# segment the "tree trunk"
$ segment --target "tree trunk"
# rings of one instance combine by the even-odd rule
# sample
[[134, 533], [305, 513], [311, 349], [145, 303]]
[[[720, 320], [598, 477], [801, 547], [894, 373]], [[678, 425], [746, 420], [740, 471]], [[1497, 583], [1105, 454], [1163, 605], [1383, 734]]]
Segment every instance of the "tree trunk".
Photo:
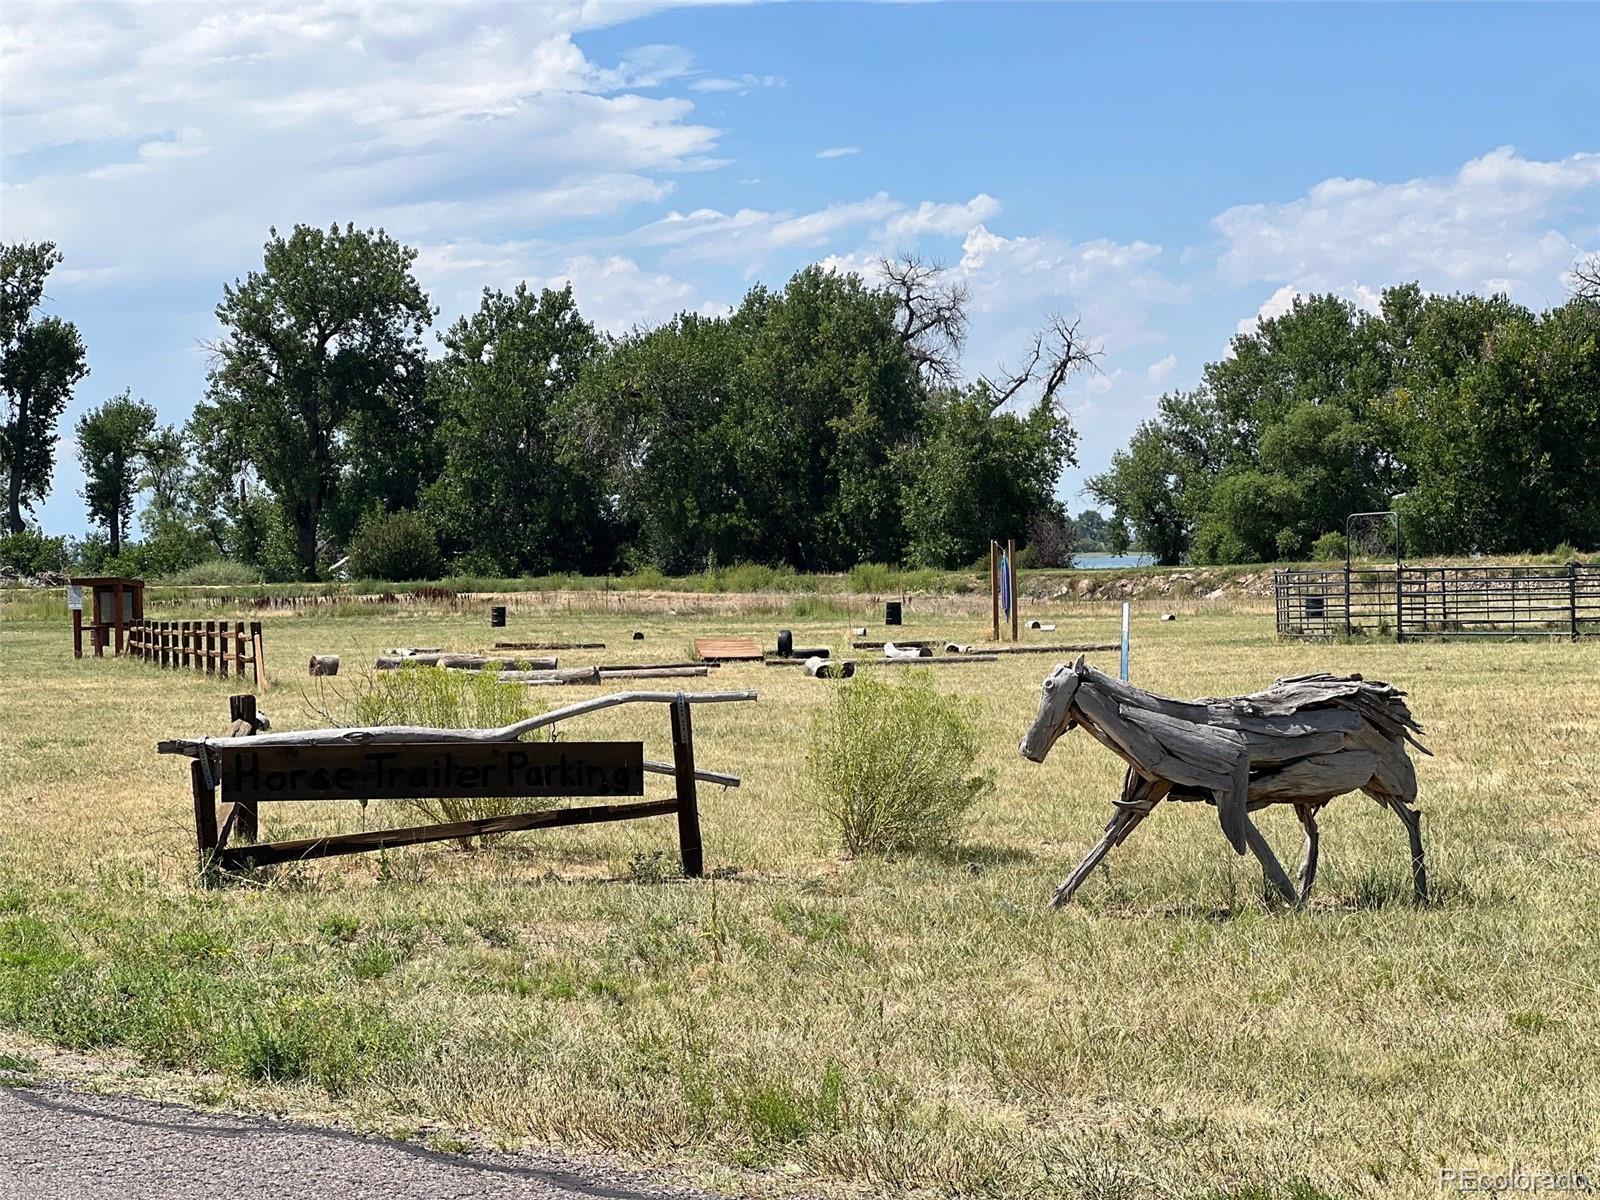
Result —
[[302, 578], [307, 581], [314, 581], [316, 576], [317, 537], [318, 513], [315, 507], [308, 503], [296, 504], [295, 513], [298, 551], [297, 555]]
[[10, 466], [10, 472], [8, 498], [8, 532], [14, 534], [22, 532], [24, 525], [21, 514], [22, 466], [20, 459], [20, 449], [13, 446], [13, 460]]
[[111, 514], [108, 522], [110, 552], [113, 559], [120, 554], [122, 543], [122, 517], [121, 498], [120, 494], [115, 497]]

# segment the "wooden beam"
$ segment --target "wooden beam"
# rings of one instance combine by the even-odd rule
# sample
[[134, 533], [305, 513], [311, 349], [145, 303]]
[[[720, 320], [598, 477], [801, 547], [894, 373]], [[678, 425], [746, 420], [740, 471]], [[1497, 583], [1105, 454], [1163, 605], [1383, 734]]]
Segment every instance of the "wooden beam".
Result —
[[317, 859], [427, 843], [553, 827], [626, 820], [668, 814], [678, 811], [677, 799], [626, 804], [574, 807], [398, 829], [369, 831], [228, 848], [218, 852], [218, 864], [227, 870]]

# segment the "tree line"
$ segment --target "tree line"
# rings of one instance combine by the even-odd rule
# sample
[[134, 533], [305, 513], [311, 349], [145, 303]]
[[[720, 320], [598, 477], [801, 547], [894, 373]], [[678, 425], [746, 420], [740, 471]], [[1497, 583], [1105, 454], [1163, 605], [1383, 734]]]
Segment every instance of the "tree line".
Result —
[[[990, 536], [1017, 536], [1041, 563], [1068, 559], [1079, 536], [1054, 492], [1077, 439], [1059, 398], [1065, 381], [1095, 359], [1075, 323], [1052, 316], [1027, 344], [1019, 366], [966, 381], [959, 372], [969, 301], [961, 284], [937, 265], [911, 257], [881, 262], [881, 280], [807, 267], [776, 291], [757, 284], [727, 316], [683, 313], [661, 325], [610, 337], [582, 316], [570, 289], [485, 289], [478, 307], [428, 340], [437, 311], [412, 273], [416, 252], [383, 232], [348, 226], [270, 231], [260, 268], [223, 287], [205, 392], [184, 426], [161, 426], [152, 407], [126, 391], [89, 411], [75, 429], [89, 519], [103, 532], [84, 544], [103, 566], [161, 575], [219, 556], [274, 578], [316, 578], [353, 550], [390, 572], [505, 575], [655, 569], [674, 574], [744, 561], [830, 572], [868, 561], [956, 567], [984, 556]], [[5, 247], [4, 464], [11, 482], [10, 532], [26, 531], [25, 513], [49, 490], [58, 417], [85, 371], [83, 343], [70, 323], [37, 312], [57, 249], [41, 244]], [[124, 541], [139, 496], [144, 540]]]
[[1578, 267], [1568, 302], [1540, 313], [1497, 295], [1427, 295], [1415, 282], [1383, 291], [1377, 314], [1328, 294], [1297, 299], [1290, 310], [1233, 339], [1228, 357], [1206, 365], [1199, 387], [1162, 396], [1157, 417], [1144, 423], [1087, 491], [1111, 510], [1112, 542], [1137, 544], [1161, 562], [1227, 563], [1341, 557], [1347, 515], [1391, 509], [1398, 513], [1405, 553], [1511, 553], [1600, 544], [1600, 256]]

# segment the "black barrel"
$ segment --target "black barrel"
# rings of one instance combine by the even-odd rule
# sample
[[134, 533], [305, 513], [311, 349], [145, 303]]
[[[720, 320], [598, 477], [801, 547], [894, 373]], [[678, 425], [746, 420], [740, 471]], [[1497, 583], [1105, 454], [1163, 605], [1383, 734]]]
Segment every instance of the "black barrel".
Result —
[[780, 629], [777, 635], [777, 652], [779, 657], [786, 658], [793, 657], [793, 638], [792, 631], [787, 629]]
[[507, 622], [507, 610], [506, 606], [492, 606], [490, 612], [490, 622], [491, 626], [496, 628], [505, 627]]
[[884, 625], [889, 626], [900, 626], [902, 622], [902, 603], [898, 601], [887, 601], [885, 607]]

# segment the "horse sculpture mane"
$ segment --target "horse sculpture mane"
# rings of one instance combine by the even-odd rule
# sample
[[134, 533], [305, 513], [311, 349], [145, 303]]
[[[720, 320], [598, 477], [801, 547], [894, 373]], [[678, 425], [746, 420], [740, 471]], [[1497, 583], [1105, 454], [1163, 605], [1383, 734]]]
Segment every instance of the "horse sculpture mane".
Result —
[[[1214, 803], [1224, 834], [1237, 853], [1254, 852], [1271, 883], [1292, 903], [1303, 903], [1312, 889], [1318, 858], [1317, 811], [1333, 797], [1359, 789], [1396, 813], [1408, 829], [1415, 893], [1427, 897], [1415, 772], [1406, 748], [1408, 743], [1428, 753], [1414, 735], [1423, 732], [1396, 687], [1356, 675], [1315, 674], [1277, 680], [1269, 689], [1245, 696], [1184, 701], [1165, 698], [1105, 675], [1080, 660], [1057, 668], [1045, 681], [1038, 717], [1019, 745], [1022, 756], [1041, 763], [1058, 737], [1078, 726], [1129, 763], [1123, 789], [1103, 838], [1056, 891], [1055, 905], [1065, 904], [1097, 864], [1163, 799]], [[1249, 814], [1270, 804], [1292, 804], [1308, 839], [1297, 888], [1284, 871]]]

